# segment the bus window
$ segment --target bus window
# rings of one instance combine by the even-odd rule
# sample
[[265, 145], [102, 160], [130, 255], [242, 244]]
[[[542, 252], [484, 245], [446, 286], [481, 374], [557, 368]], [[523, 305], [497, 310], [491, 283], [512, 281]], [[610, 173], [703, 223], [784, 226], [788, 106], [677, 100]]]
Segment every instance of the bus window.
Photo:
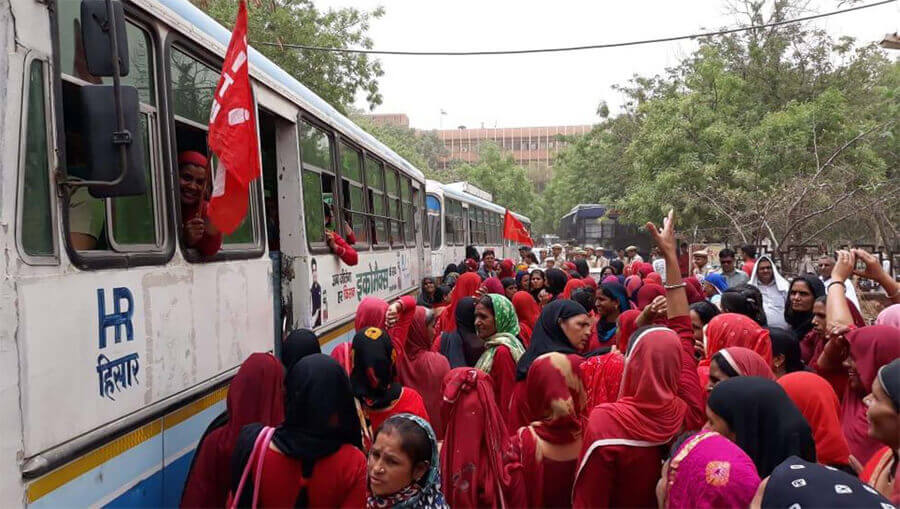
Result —
[[403, 216], [404, 236], [406, 245], [410, 247], [414, 247], [416, 243], [415, 231], [416, 229], [416, 223], [413, 204], [411, 180], [407, 177], [403, 176], [400, 181], [401, 189], [401, 199]]
[[391, 246], [401, 246], [403, 242], [399, 193], [399, 181], [397, 171], [390, 167], [385, 169], [385, 181], [390, 221], [390, 242]]
[[380, 245], [388, 245], [388, 227], [386, 217], [387, 217], [384, 193], [384, 172], [382, 164], [376, 160], [367, 156], [365, 160], [366, 181], [370, 208], [369, 212], [375, 216], [373, 220], [373, 244]]
[[[147, 191], [144, 195], [106, 199], [93, 198], [86, 187], [76, 187], [68, 198], [68, 241], [75, 250], [138, 251], [161, 251], [164, 243], [162, 212], [161, 178], [157, 166], [158, 143], [155, 74], [152, 44], [148, 33], [133, 23], [126, 22], [131, 70], [128, 76], [122, 79], [122, 84], [137, 87], [140, 100], [140, 133], [144, 148]], [[66, 148], [66, 167], [69, 175], [76, 178], [84, 178], [89, 174], [82, 146], [82, 118], [78, 96], [80, 86], [90, 84], [111, 83], [111, 78], [99, 78], [88, 73], [80, 33], [80, 4], [76, 2], [61, 2], [59, 6], [60, 63], [63, 74], [63, 113]]]
[[[437, 197], [429, 194], [425, 197], [426, 202], [427, 218], [427, 232], [430, 234], [428, 240], [435, 251], [441, 247], [442, 238], [442, 231], [440, 226], [441, 210], [441, 204]], [[445, 219], [448, 225], [452, 222], [449, 216]], [[449, 234], [448, 236], [448, 244], [449, 242]]]
[[448, 245], [457, 245], [456, 234], [457, 229], [456, 218], [456, 211], [455, 202], [450, 199], [445, 199], [445, 232]]
[[[257, 235], [255, 228], [255, 206], [252, 197], [257, 183], [252, 184], [248, 205], [248, 212], [236, 230], [229, 235], [221, 236], [210, 225], [203, 211], [212, 191], [213, 170], [219, 171], [217, 159], [208, 151], [208, 122], [212, 99], [220, 77], [218, 70], [190, 55], [184, 50], [172, 48], [169, 64], [171, 79], [176, 149], [181, 161], [184, 154], [192, 152], [207, 157], [206, 168], [190, 168], [183, 162], [177, 166], [179, 201], [183, 226], [179, 226], [179, 234], [186, 248], [205, 257], [214, 255], [220, 244], [222, 249], [239, 249], [256, 243]], [[201, 183], [203, 191], [199, 201], [193, 196]], [[198, 224], [202, 224], [201, 240], [197, 240], [196, 229]], [[204, 181], [198, 183], [194, 177]], [[201, 170], [205, 170], [205, 175], [201, 175]]]
[[55, 256], [56, 252], [53, 231], [53, 223], [50, 199], [49, 166], [44, 65], [42, 61], [34, 59], [29, 66], [27, 84], [27, 113], [24, 118], [25, 124], [23, 131], [25, 137], [24, 150], [21, 155], [22, 161], [21, 219], [18, 230], [21, 245], [25, 254], [29, 256]]
[[351, 225], [358, 244], [367, 244], [369, 230], [366, 211], [365, 194], [363, 185], [361, 156], [360, 152], [345, 144], [341, 143], [341, 172], [343, 197], [344, 219]]
[[304, 210], [307, 237], [310, 245], [325, 243], [325, 233], [327, 227], [333, 230], [335, 197], [335, 180], [332, 171], [332, 161], [331, 138], [325, 131], [303, 120], [300, 125], [300, 149], [303, 163], [302, 178]]

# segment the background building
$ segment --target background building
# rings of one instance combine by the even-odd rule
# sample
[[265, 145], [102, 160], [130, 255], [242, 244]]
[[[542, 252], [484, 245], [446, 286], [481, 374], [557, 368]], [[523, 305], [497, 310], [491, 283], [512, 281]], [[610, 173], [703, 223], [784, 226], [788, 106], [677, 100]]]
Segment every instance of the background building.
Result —
[[378, 126], [389, 126], [409, 128], [409, 119], [406, 114], [398, 113], [391, 113], [389, 114], [366, 114], [361, 116], [372, 121], [372, 123]]
[[474, 163], [479, 159], [478, 146], [485, 141], [493, 141], [505, 152], [511, 154], [517, 163], [526, 168], [537, 189], [541, 191], [551, 177], [553, 157], [568, 143], [559, 139], [561, 137], [587, 134], [593, 127], [589, 125], [570, 126], [526, 127], [510, 128], [483, 128], [473, 129], [461, 128], [435, 131], [446, 147], [448, 154], [441, 162], [443, 170], [455, 162], [465, 162]]

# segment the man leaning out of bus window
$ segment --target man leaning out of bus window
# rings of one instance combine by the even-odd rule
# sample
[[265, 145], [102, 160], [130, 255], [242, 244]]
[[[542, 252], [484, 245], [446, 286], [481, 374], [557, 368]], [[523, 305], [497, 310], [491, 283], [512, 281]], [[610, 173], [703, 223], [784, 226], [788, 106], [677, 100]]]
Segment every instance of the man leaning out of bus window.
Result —
[[358, 252], [351, 246], [357, 241], [351, 226], [345, 221], [340, 221], [347, 239], [346, 242], [343, 237], [333, 229], [335, 220], [331, 206], [328, 202], [324, 202], [324, 210], [326, 234], [326, 242], [331, 252], [336, 255], [346, 264], [350, 266], [355, 266], [358, 262]]
[[185, 151], [180, 153], [178, 159], [183, 241], [187, 247], [195, 249], [204, 257], [214, 256], [222, 246], [222, 234], [211, 223], [207, 213], [209, 202], [206, 200], [210, 177], [207, 157], [198, 151]]

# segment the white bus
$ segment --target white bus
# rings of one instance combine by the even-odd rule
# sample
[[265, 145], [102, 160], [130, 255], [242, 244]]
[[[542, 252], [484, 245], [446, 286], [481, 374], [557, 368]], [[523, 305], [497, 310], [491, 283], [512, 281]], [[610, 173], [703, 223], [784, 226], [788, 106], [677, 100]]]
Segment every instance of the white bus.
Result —
[[[231, 33], [185, 0], [122, 0], [124, 18], [114, 24], [126, 45], [129, 72], [121, 77], [122, 105], [116, 105], [113, 79], [96, 68], [114, 45], [97, 45], [97, 20], [82, 19], [80, 0], [8, 0], [0, 10], [0, 122], [0, 268], [0, 492], [3, 504], [42, 507], [130, 506], [177, 506], [195, 446], [207, 424], [224, 410], [226, 385], [242, 361], [254, 351], [279, 351], [283, 331], [301, 326], [315, 329], [325, 352], [351, 337], [354, 309], [365, 295], [388, 299], [415, 291], [429, 264], [424, 248], [425, 182], [423, 174], [257, 52], [250, 51], [250, 73], [256, 102], [263, 177], [252, 185], [246, 219], [214, 256], [205, 258], [183, 243], [178, 154], [188, 149], [207, 153], [206, 136], [210, 105]], [[117, 165], [103, 166], [95, 142], [105, 120], [120, 112], [135, 129], [127, 152], [128, 178], [141, 181], [124, 196], [111, 178], [85, 185]], [[351, 268], [329, 252], [325, 242], [326, 210], [332, 210], [354, 230], [360, 262]], [[105, 0], [85, 0], [87, 8], [107, 7]], [[111, 148], [112, 130], [100, 134]], [[95, 93], [110, 99], [99, 105]]]
[[[494, 249], [497, 259], [510, 258], [518, 260], [518, 245], [503, 238], [505, 208], [493, 203], [491, 195], [465, 182], [445, 184], [429, 179], [426, 183], [426, 203], [428, 222], [427, 230], [429, 237], [426, 241], [431, 250], [431, 276], [435, 277], [442, 276], [445, 268], [449, 263], [457, 264], [465, 260], [465, 246], [473, 246], [481, 253], [488, 248]], [[530, 219], [520, 214], [511, 212], [530, 232], [531, 228]]]

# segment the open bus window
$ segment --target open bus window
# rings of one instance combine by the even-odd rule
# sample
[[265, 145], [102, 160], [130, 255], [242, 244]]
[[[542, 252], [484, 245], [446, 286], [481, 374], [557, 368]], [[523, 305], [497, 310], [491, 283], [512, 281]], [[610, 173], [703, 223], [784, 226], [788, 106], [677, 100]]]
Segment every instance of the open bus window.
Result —
[[310, 245], [316, 244], [321, 245], [325, 243], [326, 237], [326, 229], [334, 229], [335, 181], [333, 169], [331, 138], [325, 131], [303, 120], [300, 124], [300, 149], [302, 160], [302, 179], [304, 214], [307, 237]]
[[383, 165], [378, 161], [370, 157], [366, 157], [365, 166], [370, 212], [373, 216], [372, 240], [373, 244], [382, 245], [387, 245], [388, 241], [388, 226], [386, 217], [387, 215], [384, 192], [384, 172]]
[[[158, 149], [155, 71], [150, 38], [147, 32], [129, 21], [126, 26], [131, 66], [129, 75], [122, 78], [122, 84], [136, 87], [140, 100], [140, 133], [144, 148], [144, 165], [147, 190], [143, 195], [105, 199], [93, 198], [85, 186], [74, 187], [68, 198], [68, 240], [72, 248], [79, 251], [160, 251], [163, 245], [162, 206], [156, 162]], [[63, 75], [63, 115], [66, 149], [66, 168], [70, 177], [86, 179], [91, 173], [82, 147], [83, 131], [78, 88], [90, 84], [111, 83], [112, 79], [93, 76], [88, 73], [80, 31], [80, 2], [59, 2], [60, 65]]]
[[341, 160], [342, 194], [344, 201], [344, 218], [352, 228], [358, 244], [367, 244], [369, 240], [369, 230], [366, 212], [365, 194], [363, 185], [361, 156], [360, 152], [347, 145], [341, 143]]
[[[257, 237], [254, 216], [253, 183], [248, 198], [247, 214], [232, 234], [221, 235], [208, 220], [207, 210], [218, 161], [208, 148], [208, 121], [214, 93], [220, 77], [219, 71], [180, 49], [174, 48], [170, 53], [169, 67], [171, 78], [176, 149], [178, 156], [177, 178], [181, 223], [179, 233], [183, 246], [205, 258], [213, 256], [221, 249], [236, 249], [255, 245]], [[187, 164], [188, 159], [202, 163], [197, 154], [206, 157], [206, 166], [201, 168], [196, 164]], [[201, 196], [197, 197], [201, 176], [205, 182]], [[205, 175], [200, 175], [202, 169]]]

